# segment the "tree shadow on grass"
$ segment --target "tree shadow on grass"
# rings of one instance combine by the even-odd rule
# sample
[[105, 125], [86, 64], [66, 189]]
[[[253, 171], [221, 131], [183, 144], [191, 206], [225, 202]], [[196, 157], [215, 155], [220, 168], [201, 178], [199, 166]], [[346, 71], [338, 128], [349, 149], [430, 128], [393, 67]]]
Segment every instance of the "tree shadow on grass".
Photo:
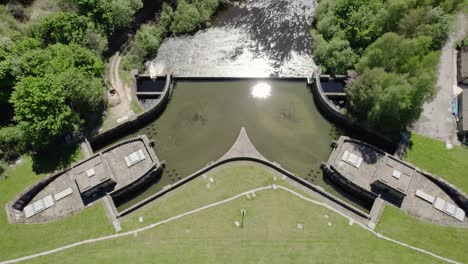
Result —
[[44, 149], [40, 150], [36, 152], [31, 155], [33, 163], [33, 171], [38, 174], [45, 173], [51, 173], [58, 170], [63, 169], [70, 165], [74, 161], [78, 158], [79, 154], [79, 144], [57, 144]]

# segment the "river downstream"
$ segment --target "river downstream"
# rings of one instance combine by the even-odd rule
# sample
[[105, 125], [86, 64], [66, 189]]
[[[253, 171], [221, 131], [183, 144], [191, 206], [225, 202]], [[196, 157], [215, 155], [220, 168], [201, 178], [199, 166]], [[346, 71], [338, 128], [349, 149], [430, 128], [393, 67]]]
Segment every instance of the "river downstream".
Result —
[[155, 59], [147, 63], [147, 68], [157, 72], [167, 71], [180, 76], [187, 76], [262, 77], [274, 76], [285, 77], [305, 77], [310, 75], [316, 67], [312, 57], [310, 31], [313, 13], [316, 6], [316, 0], [245, 0], [243, 1], [234, 1], [218, 12], [212, 22], [212, 26], [193, 35], [187, 35], [167, 38], [161, 46]]

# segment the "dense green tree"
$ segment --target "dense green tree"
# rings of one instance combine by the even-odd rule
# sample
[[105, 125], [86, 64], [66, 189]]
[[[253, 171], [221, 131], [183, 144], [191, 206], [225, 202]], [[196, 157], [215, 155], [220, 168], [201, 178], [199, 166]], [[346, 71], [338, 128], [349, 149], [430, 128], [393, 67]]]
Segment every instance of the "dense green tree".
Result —
[[4, 177], [4, 174], [7, 169], [7, 165], [4, 161], [0, 160], [0, 179]]
[[165, 29], [157, 25], [151, 24], [142, 25], [135, 35], [132, 41], [131, 49], [126, 55], [124, 61], [124, 67], [128, 69], [134, 68], [138, 68], [142, 63], [145, 59], [149, 59], [153, 54], [155, 54], [160, 45], [162, 41], [163, 36], [165, 33]]
[[106, 32], [110, 33], [114, 30], [112, 18], [113, 20], [111, 1], [101, 0], [63, 0], [66, 2], [70, 2], [70, 5], [75, 4], [79, 14], [86, 16], [92, 20], [97, 26], [105, 30]]
[[14, 126], [4, 127], [0, 128], [0, 160], [4, 160], [11, 161], [19, 157], [23, 149], [22, 135], [21, 131], [18, 127]]
[[14, 36], [20, 34], [20, 28], [16, 20], [15, 19], [6, 8], [2, 5], [0, 5], [0, 44], [10, 40]]
[[170, 29], [174, 34], [185, 33], [189, 33], [194, 31], [200, 26], [200, 22], [202, 21], [200, 13], [196, 6], [186, 2], [185, 0], [178, 1], [177, 9], [174, 13], [173, 21], [171, 25]]
[[162, 10], [159, 19], [159, 24], [161, 27], [162, 28], [166, 30], [166, 31], [169, 30], [171, 23], [172, 25], [173, 15], [174, 12], [171, 6], [165, 3], [163, 3]]
[[432, 38], [432, 47], [436, 49], [440, 48], [444, 43], [450, 29], [450, 25], [452, 24], [453, 18], [450, 14], [445, 14], [441, 7], [431, 8], [427, 7], [421, 8], [412, 9], [399, 21], [399, 33], [407, 37], [412, 38], [420, 36], [428, 36]]
[[128, 26], [132, 22], [134, 18], [135, 12], [143, 7], [143, 4], [141, 0], [112, 0], [111, 3], [112, 18], [113, 28], [123, 28]]
[[76, 6], [78, 10], [78, 13], [88, 17], [99, 27], [103, 28], [106, 32], [111, 33], [118, 29], [126, 27], [133, 21], [135, 12], [143, 6], [142, 1], [140, 0], [66, 0], [62, 1], [70, 2]]
[[102, 80], [98, 78], [91, 78], [78, 71], [69, 70], [60, 74], [57, 78], [62, 86], [67, 99], [67, 103], [80, 117], [84, 118], [91, 113], [98, 113], [103, 110], [106, 100]]
[[[337, 18], [332, 14], [331, 14], [327, 16], [326, 16], [322, 19], [318, 21], [317, 26], [317, 31], [322, 35], [324, 39], [328, 40], [333, 38], [336, 35], [342, 30], [338, 24]], [[344, 33], [345, 32], [342, 32], [342, 37]]]
[[220, 0], [192, 0], [192, 4], [198, 9], [200, 16], [200, 23], [206, 23], [210, 21], [211, 17], [215, 12], [220, 4]]
[[15, 113], [15, 120], [19, 123], [19, 127], [23, 134], [23, 140], [34, 148], [38, 148], [51, 143], [58, 138], [74, 131], [75, 126], [78, 122], [77, 117], [66, 103], [66, 97], [63, 88], [58, 79], [51, 75], [47, 75], [43, 77], [26, 77], [20, 80], [16, 85], [10, 100], [14, 107]]
[[417, 0], [388, 0], [385, 7], [382, 11], [382, 22], [383, 28], [385, 32], [393, 32], [397, 31], [399, 22], [402, 19], [406, 12], [406, 11], [417, 5]]
[[345, 33], [348, 41], [353, 49], [361, 49], [366, 47], [381, 35], [383, 30], [382, 20], [383, 2], [382, 0], [336, 0], [336, 3], [334, 7], [334, 12], [336, 15], [338, 22]]
[[328, 42], [319, 34], [315, 33], [314, 36], [314, 48], [315, 60], [321, 67], [323, 72], [334, 74], [346, 74], [348, 69], [352, 68], [357, 59], [357, 56], [350, 47], [349, 42], [340, 38], [336, 36]]
[[96, 77], [101, 76], [104, 66], [100, 58], [88, 50], [75, 44], [66, 45], [60, 44], [54, 44], [45, 49], [38, 48], [27, 50], [15, 60], [13, 67], [13, 72], [18, 80], [27, 76], [43, 76], [48, 73], [54, 74], [58, 74], [69, 69], [75, 69], [87, 75]]
[[[18, 81], [11, 96], [10, 101], [13, 105], [15, 116], [26, 142], [36, 149], [52, 142], [57, 138], [71, 132], [82, 124], [88, 114], [102, 111], [104, 104], [104, 87], [100, 78], [104, 67], [100, 58], [88, 50], [76, 44], [65, 45], [61, 44], [54, 44], [44, 48], [37, 47], [27, 50], [17, 57], [12, 63], [13, 72]], [[21, 49], [25, 46], [33, 47], [37, 40], [25, 39], [23, 45], [18, 45], [15, 49]], [[52, 108], [56, 105], [56, 109]]]
[[349, 109], [353, 116], [359, 120], [367, 122], [372, 126], [388, 133], [397, 133], [419, 117], [422, 104], [421, 97], [415, 96], [417, 92], [417, 88], [410, 84], [407, 80], [406, 76], [393, 73], [387, 73], [381, 68], [376, 68], [372, 69], [367, 69], [346, 89], [350, 99], [350, 105]]
[[96, 29], [94, 24], [88, 17], [82, 16], [72, 12], [58, 12], [56, 14], [42, 18], [38, 23], [32, 27], [32, 35], [42, 41], [43, 45], [47, 45], [57, 43], [67, 44], [74, 43], [90, 49], [95, 50], [98, 55], [103, 52], [107, 45], [107, 38]]
[[363, 72], [366, 69], [371, 69], [377, 67], [383, 68], [388, 72], [407, 73], [419, 66], [420, 62], [429, 51], [430, 50], [431, 40], [429, 37], [422, 36], [415, 39], [408, 39], [394, 33], [387, 33], [377, 40], [367, 48], [362, 57], [356, 66], [356, 68], [359, 72]]

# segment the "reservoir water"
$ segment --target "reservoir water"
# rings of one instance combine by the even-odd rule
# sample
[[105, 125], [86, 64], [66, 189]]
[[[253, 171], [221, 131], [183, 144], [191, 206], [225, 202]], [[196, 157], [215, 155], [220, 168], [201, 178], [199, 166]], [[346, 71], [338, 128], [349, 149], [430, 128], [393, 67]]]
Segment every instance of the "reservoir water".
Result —
[[[336, 133], [334, 128], [317, 110], [311, 93], [305, 81], [247, 81], [204, 82], [178, 81], [168, 106], [160, 117], [138, 131], [129, 133], [118, 140], [145, 133], [155, 144], [155, 151], [160, 160], [166, 160], [166, 167], [161, 177], [141, 194], [119, 204], [117, 209], [122, 210], [161, 190], [166, 186], [183, 178], [217, 160], [233, 145], [242, 127], [245, 127], [252, 142], [262, 155], [310, 182], [321, 186], [327, 191], [360, 207], [353, 199], [327, 181], [319, 167], [321, 162], [327, 160], [331, 151], [330, 144]], [[317, 0], [234, 0], [215, 15], [209, 27], [194, 34], [167, 38], [160, 47], [154, 60], [147, 62], [147, 71], [155, 73], [170, 72], [177, 76], [232, 77], [307, 77], [316, 69], [311, 50], [312, 43], [310, 29]]]
[[335, 135], [333, 127], [317, 110], [309, 87], [302, 81], [253, 80], [249, 81], [200, 82], [184, 81], [177, 82], [171, 99], [165, 111], [158, 119], [137, 131], [123, 136], [120, 140], [142, 134], [146, 135], [155, 142], [154, 149], [160, 160], [166, 161], [166, 167], [161, 177], [157, 180], [142, 193], [120, 205], [118, 209], [122, 210], [159, 191], [165, 186], [181, 179], [217, 160], [228, 151], [235, 141], [242, 127], [245, 127], [252, 142], [261, 154], [271, 161], [277, 162], [286, 169], [340, 197], [340, 193], [324, 179], [320, 168], [320, 163], [327, 160], [331, 150], [330, 145]]

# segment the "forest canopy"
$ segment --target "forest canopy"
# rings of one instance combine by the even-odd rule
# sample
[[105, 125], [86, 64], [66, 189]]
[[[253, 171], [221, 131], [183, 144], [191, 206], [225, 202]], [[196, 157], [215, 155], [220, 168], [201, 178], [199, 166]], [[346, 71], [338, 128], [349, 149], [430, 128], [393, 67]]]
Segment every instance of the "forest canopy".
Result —
[[358, 76], [348, 87], [349, 103], [347, 109], [350, 117], [366, 123], [387, 134], [397, 134], [417, 119], [422, 111], [422, 105], [435, 94], [436, 73], [440, 49], [445, 42], [454, 20], [453, 13], [463, 1], [458, 0], [323, 0], [319, 2], [315, 17], [314, 27], [312, 34], [314, 41], [314, 52], [316, 63], [321, 66], [322, 73], [337, 75], [347, 74], [348, 70], [356, 70]]

